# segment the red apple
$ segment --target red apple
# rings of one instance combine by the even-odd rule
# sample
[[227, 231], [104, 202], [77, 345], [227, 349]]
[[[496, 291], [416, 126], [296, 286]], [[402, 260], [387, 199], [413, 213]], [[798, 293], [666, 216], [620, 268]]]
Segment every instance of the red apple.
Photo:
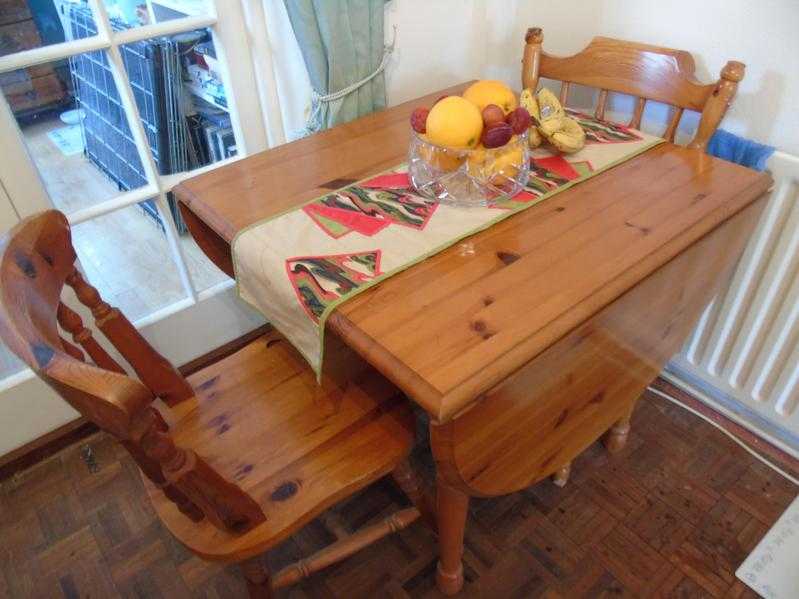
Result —
[[422, 134], [426, 133], [426, 121], [429, 113], [429, 109], [422, 107], [418, 107], [412, 113], [410, 119], [411, 125], [414, 131]]

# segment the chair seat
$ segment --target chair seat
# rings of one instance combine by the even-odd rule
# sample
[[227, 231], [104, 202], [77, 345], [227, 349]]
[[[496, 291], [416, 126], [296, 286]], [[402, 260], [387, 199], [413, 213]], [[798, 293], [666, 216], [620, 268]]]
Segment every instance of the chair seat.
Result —
[[251, 531], [238, 535], [220, 530], [206, 520], [196, 524], [185, 516], [147, 479], [143, 477], [155, 509], [169, 530], [192, 551], [209, 560], [238, 561], [264, 552], [287, 537], [330, 506], [390, 472], [409, 453], [414, 441], [414, 419], [406, 398], [393, 385], [371, 368], [365, 368], [341, 388], [328, 383], [320, 387], [309, 365], [278, 332], [268, 332], [234, 354], [188, 377], [197, 395], [171, 408], [161, 408], [177, 446], [193, 450], [228, 480], [236, 483], [262, 507], [267, 519]]

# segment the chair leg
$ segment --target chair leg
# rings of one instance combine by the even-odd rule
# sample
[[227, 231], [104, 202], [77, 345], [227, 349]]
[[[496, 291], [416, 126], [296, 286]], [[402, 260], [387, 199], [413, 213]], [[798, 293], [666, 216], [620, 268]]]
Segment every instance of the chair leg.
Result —
[[464, 537], [469, 501], [469, 496], [449, 486], [439, 478], [437, 482], [437, 517], [439, 536], [440, 555], [437, 569], [436, 582], [439, 590], [446, 595], [453, 595], [459, 592], [463, 585], [463, 568], [462, 561]]
[[274, 595], [271, 583], [270, 574], [268, 568], [264, 562], [266, 556], [256, 556], [240, 564], [242, 572], [247, 584], [247, 588], [250, 599], [273, 599]]
[[571, 467], [571, 462], [569, 462], [556, 471], [552, 476], [553, 483], [557, 486], [563, 488], [567, 483], [570, 475]]
[[419, 511], [423, 522], [430, 528], [435, 531], [436, 525], [435, 509], [431, 498], [421, 478], [407, 458], [398, 464], [392, 473], [392, 477], [399, 487], [412, 502]]

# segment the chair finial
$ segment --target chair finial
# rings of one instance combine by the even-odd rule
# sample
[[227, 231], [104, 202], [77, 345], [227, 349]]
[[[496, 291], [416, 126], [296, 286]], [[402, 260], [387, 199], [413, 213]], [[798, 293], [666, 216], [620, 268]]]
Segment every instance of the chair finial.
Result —
[[539, 27], [532, 27], [527, 29], [525, 36], [525, 42], [529, 44], [534, 43], [539, 44], [543, 42], [543, 30]]
[[739, 82], [744, 78], [745, 72], [745, 64], [738, 61], [728, 61], [722, 69], [720, 74], [723, 79], [735, 82]]

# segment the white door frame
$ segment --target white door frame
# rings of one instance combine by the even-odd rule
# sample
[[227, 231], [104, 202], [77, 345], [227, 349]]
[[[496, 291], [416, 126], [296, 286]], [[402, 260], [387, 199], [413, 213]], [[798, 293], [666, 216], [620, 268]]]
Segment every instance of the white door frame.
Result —
[[[263, 318], [237, 299], [233, 281], [225, 281], [210, 289], [197, 291], [186, 266], [177, 231], [169, 215], [166, 194], [183, 180], [262, 150], [268, 146], [267, 129], [259, 95], [260, 87], [253, 64], [255, 55], [248, 41], [246, 21], [240, 0], [220, 0], [223, 10], [216, 11], [212, 1], [209, 14], [188, 17], [116, 32], [110, 28], [103, 0], [89, 0], [98, 30], [97, 36], [29, 50], [0, 58], [0, 73], [58, 60], [87, 51], [105, 50], [147, 180], [145, 187], [121, 193], [101, 203], [68, 215], [71, 224], [77, 224], [148, 199], [155, 199], [174, 261], [185, 292], [185, 298], [136, 322], [145, 337], [173, 363], [183, 364], [263, 324]], [[211, 30], [226, 89], [232, 124], [237, 142], [237, 156], [191, 172], [160, 176], [157, 172], [119, 50], [120, 45], [155, 37], [183, 32], [207, 27]], [[0, 380], [0, 456], [76, 418], [78, 414], [27, 369]], [[0, 96], [0, 144], [4, 151], [0, 165], [0, 223], [5, 231], [14, 221], [53, 206], [6, 100]]]

